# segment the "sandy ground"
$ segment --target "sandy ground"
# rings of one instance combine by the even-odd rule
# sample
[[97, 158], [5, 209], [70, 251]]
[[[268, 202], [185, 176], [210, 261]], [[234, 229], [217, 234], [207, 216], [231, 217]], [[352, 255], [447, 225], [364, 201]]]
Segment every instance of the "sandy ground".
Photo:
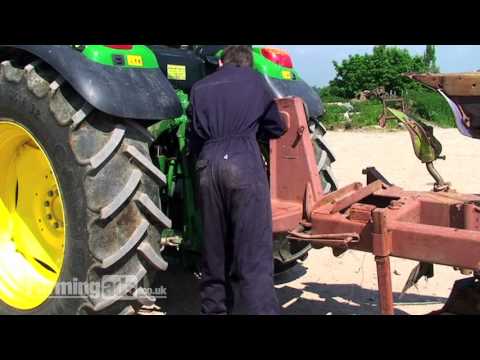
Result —
[[[278, 276], [276, 280], [277, 294], [285, 314], [311, 315], [370, 314], [378, 314], [377, 301], [378, 293], [374, 255], [351, 251], [338, 258], [333, 257], [330, 249], [313, 250], [305, 262], [289, 272]], [[408, 190], [430, 190], [434, 182], [424, 167], [414, 156], [408, 133], [404, 131], [389, 132], [375, 131], [331, 132], [327, 135], [327, 141], [335, 153], [337, 160], [333, 168], [341, 187], [355, 181], [366, 182], [361, 170], [369, 166], [374, 166], [391, 182]], [[417, 263], [408, 260], [392, 259], [392, 273], [396, 314], [423, 314], [441, 308], [449, 294], [454, 281], [463, 277], [460, 273], [448, 267], [435, 266], [435, 278], [420, 281], [417, 288], [413, 288], [401, 298], [399, 294], [411, 270]], [[480, 142], [463, 136], [455, 129], [436, 129], [435, 134], [443, 145], [446, 161], [437, 161], [436, 167], [445, 180], [451, 182], [457, 191], [474, 193], [480, 191], [480, 170], [474, 165], [480, 152]], [[185, 272], [179, 268], [173, 266], [168, 276], [163, 275], [157, 280], [168, 288], [168, 299], [159, 304], [162, 310], [169, 314], [197, 314], [199, 309], [198, 284], [194, 276]]]

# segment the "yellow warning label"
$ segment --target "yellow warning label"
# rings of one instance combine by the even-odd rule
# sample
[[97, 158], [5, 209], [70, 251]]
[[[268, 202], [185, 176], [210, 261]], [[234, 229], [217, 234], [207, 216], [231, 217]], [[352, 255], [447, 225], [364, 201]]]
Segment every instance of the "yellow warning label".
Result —
[[185, 81], [187, 77], [186, 74], [186, 66], [180, 65], [169, 65], [171, 64], [167, 65], [167, 69], [168, 79], [172, 80], [176, 80]]
[[135, 55], [128, 55], [127, 58], [127, 64], [130, 66], [142, 67], [144, 66], [143, 59], [141, 56]]
[[282, 71], [282, 75], [284, 79], [291, 80], [292, 80], [292, 72], [290, 71]]

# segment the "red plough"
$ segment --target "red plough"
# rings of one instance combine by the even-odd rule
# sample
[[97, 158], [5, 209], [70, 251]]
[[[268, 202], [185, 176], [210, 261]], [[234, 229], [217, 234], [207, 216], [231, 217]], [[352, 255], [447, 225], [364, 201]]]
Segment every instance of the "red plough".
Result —
[[[286, 136], [271, 143], [270, 170], [274, 228], [275, 234], [288, 234], [290, 241], [308, 241], [315, 248], [331, 247], [336, 257], [349, 249], [373, 253], [377, 266], [379, 294], [379, 304], [382, 314], [394, 314], [390, 260], [391, 256], [419, 261], [423, 265], [440, 264], [476, 272], [480, 271], [480, 196], [457, 193], [448, 186], [438, 186], [432, 192], [418, 192], [406, 191], [389, 183], [375, 168], [368, 168], [364, 172], [367, 176], [366, 184], [356, 183], [348, 185], [332, 193], [324, 195], [308, 130], [303, 101], [297, 97], [278, 100], [279, 108], [288, 124], [289, 131]], [[433, 161], [424, 161], [429, 169]]]

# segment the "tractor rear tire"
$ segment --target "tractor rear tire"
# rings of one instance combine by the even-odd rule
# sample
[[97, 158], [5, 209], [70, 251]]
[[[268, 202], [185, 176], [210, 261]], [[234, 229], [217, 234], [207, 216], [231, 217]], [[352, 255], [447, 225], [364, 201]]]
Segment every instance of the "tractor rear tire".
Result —
[[326, 142], [324, 138], [326, 131], [323, 127], [315, 124], [311, 126], [311, 136], [314, 147], [315, 154], [320, 176], [322, 183], [324, 193], [327, 193], [335, 191], [338, 189], [338, 184], [332, 170], [332, 165], [336, 160], [334, 155], [332, 151]]
[[[160, 231], [171, 226], [171, 222], [161, 210], [159, 191], [166, 178], [152, 163], [149, 150], [152, 139], [145, 129], [132, 121], [113, 117], [94, 109], [60, 76], [47, 64], [38, 60], [25, 64], [24, 60], [12, 58], [2, 61], [0, 67], [0, 122], [25, 129], [30, 133], [50, 162], [63, 203], [64, 221], [64, 242], [63, 261], [57, 284], [73, 284], [73, 289], [82, 283], [102, 285], [101, 292], [80, 293], [81, 296], [49, 296], [42, 302], [32, 308], [21, 308], [13, 306], [0, 297], [0, 314], [132, 314], [143, 305], [154, 305], [155, 299], [147, 290], [149, 277], [156, 271], [165, 270], [168, 265], [161, 256]], [[16, 286], [3, 275], [0, 268], [0, 286]], [[0, 161], [0, 185], [6, 172]], [[22, 192], [17, 183], [17, 190], [10, 188], [10, 192]], [[3, 235], [0, 223], [0, 242]], [[30, 285], [33, 290], [36, 285], [33, 281]]]

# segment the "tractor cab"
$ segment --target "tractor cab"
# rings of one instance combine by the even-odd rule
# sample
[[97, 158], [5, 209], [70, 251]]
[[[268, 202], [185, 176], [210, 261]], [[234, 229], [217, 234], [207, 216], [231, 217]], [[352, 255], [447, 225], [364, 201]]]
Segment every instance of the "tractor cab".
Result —
[[[313, 121], [318, 122], [324, 114], [324, 107], [319, 96], [310, 85], [305, 82], [295, 68], [289, 53], [280, 49], [268, 47], [258, 47], [252, 46], [254, 69], [264, 76], [268, 86], [276, 98], [281, 98], [293, 96], [302, 98], [306, 104], [309, 116]], [[188, 93], [196, 82], [217, 70], [219, 65], [218, 61], [226, 45], [148, 45], [155, 54], [160, 67], [174, 88]]]
[[174, 46], [158, 45], [149, 45], [150, 49], [155, 53], [159, 66], [167, 78], [175, 89], [182, 90], [188, 93], [196, 82], [204, 78], [218, 69], [218, 57], [216, 57], [219, 51], [223, 50], [226, 46], [210, 45], [178, 45]]

